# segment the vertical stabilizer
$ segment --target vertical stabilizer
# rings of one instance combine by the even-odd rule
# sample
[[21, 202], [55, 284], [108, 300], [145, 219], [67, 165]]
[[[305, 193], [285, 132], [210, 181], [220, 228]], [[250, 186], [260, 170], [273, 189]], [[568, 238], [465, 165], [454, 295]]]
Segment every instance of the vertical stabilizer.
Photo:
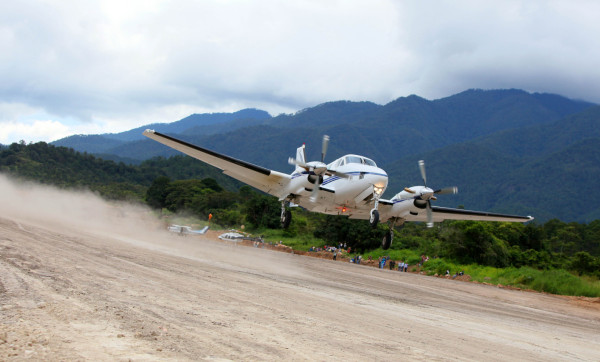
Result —
[[[303, 142], [302, 146], [298, 147], [297, 150], [296, 156], [296, 160], [301, 162], [302, 164], [306, 163], [305, 150], [305, 145]], [[296, 170], [303, 170], [303, 168], [299, 166], [296, 166]]]

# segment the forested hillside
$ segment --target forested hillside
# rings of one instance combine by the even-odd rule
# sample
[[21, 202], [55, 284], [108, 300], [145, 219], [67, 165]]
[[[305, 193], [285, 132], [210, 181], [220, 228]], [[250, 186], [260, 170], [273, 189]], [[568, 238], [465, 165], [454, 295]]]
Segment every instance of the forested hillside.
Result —
[[455, 185], [459, 187], [459, 195], [440, 197], [439, 204], [446, 206], [463, 205], [468, 208], [532, 215], [538, 220], [545, 221], [555, 218], [571, 221], [592, 221], [600, 216], [600, 194], [588, 191], [581, 199], [568, 190], [592, 190], [600, 186], [600, 148], [598, 144], [600, 137], [600, 107], [592, 107], [582, 112], [550, 123], [501, 132], [469, 142], [455, 144], [429, 152], [411, 155], [388, 165], [386, 169], [390, 177], [390, 185], [385, 197], [391, 197], [404, 187], [421, 183], [417, 165], [418, 160], [423, 159], [427, 164], [429, 182], [436, 187]]
[[20, 177], [42, 183], [71, 188], [83, 188], [98, 192], [108, 198], [144, 201], [146, 190], [157, 177], [163, 176], [175, 179], [200, 178], [211, 178], [218, 180], [219, 184], [228, 189], [235, 190], [240, 187], [240, 183], [222, 174], [219, 170], [196, 161], [188, 157], [176, 156], [169, 159], [156, 158], [145, 161], [138, 166], [133, 166], [102, 159], [87, 153], [80, 153], [70, 148], [54, 146], [41, 142], [27, 145], [14, 143], [0, 150], [0, 172], [16, 177]]
[[[390, 179], [389, 189], [384, 196], [390, 198], [404, 187], [422, 184], [416, 163], [421, 159], [427, 160], [428, 183], [434, 187], [458, 186], [459, 194], [440, 196], [437, 205], [454, 207], [462, 205], [469, 209], [492, 210], [497, 212], [530, 215], [543, 222], [555, 218], [568, 221], [582, 221], [589, 222], [600, 218], [600, 193], [594, 192], [600, 181], [600, 138], [589, 138], [544, 156], [531, 159], [516, 157], [484, 147], [475, 143], [461, 144], [424, 154], [412, 156], [396, 163], [387, 168]], [[575, 190], [582, 190], [581, 194]]]

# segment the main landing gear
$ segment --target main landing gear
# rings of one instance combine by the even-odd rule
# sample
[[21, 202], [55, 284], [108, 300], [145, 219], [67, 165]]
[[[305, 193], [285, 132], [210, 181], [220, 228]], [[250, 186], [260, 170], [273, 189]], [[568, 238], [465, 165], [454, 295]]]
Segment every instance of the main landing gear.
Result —
[[389, 229], [385, 234], [382, 241], [382, 245], [381, 246], [383, 250], [388, 250], [391, 245], [393, 238], [393, 229]]
[[287, 229], [288, 228], [290, 224], [292, 219], [292, 215], [290, 210], [286, 208], [286, 201], [282, 201], [281, 208], [281, 224], [283, 229]]
[[385, 250], [389, 249], [391, 245], [393, 240], [394, 230], [394, 226], [398, 221], [399, 223], [398, 227], [403, 227], [404, 225], [404, 219], [394, 218], [390, 218], [388, 222], [389, 228], [386, 232], [382, 240], [382, 242], [381, 246], [383, 250]]

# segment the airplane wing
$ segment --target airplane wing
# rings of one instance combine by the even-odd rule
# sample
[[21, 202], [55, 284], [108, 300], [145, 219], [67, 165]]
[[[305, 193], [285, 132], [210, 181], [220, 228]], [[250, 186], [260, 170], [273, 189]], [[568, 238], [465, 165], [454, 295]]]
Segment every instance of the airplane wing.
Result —
[[267, 193], [280, 197], [280, 194], [291, 178], [291, 176], [286, 174], [271, 170], [206, 149], [149, 129], [143, 132], [144, 137], [145, 136], [188, 155], [220, 169], [227, 175]]
[[[431, 206], [432, 214], [434, 222], [440, 222], [444, 220], [462, 220], [485, 221], [523, 222], [527, 222], [535, 219], [531, 216], [524, 216], [477, 211], [443, 207]], [[413, 207], [402, 209], [402, 215], [393, 215], [393, 208], [394, 202], [390, 200], [380, 200], [380, 208], [381, 212], [389, 217], [401, 217], [408, 221], [418, 221], [427, 222], [427, 211], [424, 209], [420, 209]]]
[[[449, 219], [452, 220], [466, 220], [489, 221], [521, 222], [525, 222], [533, 220], [533, 217], [529, 216], [523, 216], [504, 214], [458, 209], [442, 207], [432, 206], [432, 212], [434, 221], [441, 221]], [[426, 211], [418, 215], [422, 221], [426, 221]], [[408, 220], [412, 220], [409, 217]]]

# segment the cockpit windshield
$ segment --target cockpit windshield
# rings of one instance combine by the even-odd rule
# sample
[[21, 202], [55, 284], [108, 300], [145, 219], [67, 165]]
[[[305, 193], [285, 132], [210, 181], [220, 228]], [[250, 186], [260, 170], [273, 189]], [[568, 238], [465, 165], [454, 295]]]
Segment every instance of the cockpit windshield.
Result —
[[371, 159], [365, 158], [358, 156], [349, 155], [344, 158], [346, 164], [354, 163], [363, 164], [371, 166], [377, 167], [375, 162]]
[[346, 159], [346, 164], [353, 163], [357, 163], [362, 164], [362, 159], [360, 157], [354, 156], [346, 156], [345, 161]]

